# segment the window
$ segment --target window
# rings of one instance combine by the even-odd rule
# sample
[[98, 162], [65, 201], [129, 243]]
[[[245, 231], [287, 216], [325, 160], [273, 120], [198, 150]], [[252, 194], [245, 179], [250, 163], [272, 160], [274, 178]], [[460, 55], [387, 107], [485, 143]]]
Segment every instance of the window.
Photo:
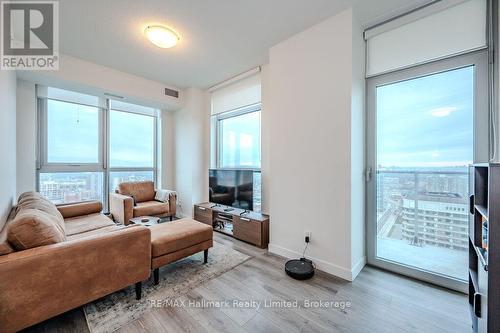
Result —
[[261, 162], [261, 147], [260, 140], [261, 113], [260, 108], [257, 110], [253, 110], [249, 112], [241, 113], [235, 115], [229, 114], [223, 114], [219, 116], [218, 123], [219, 153], [219, 167], [224, 168], [260, 168]]
[[[380, 230], [377, 235], [377, 255], [385, 259], [402, 263], [458, 279], [466, 280], [467, 274], [468, 246], [449, 245], [453, 236], [441, 229], [449, 228], [453, 222], [467, 223], [466, 214], [460, 215], [452, 214], [453, 218], [442, 219], [447, 210], [457, 211], [457, 205], [466, 206], [468, 202], [468, 165], [473, 162], [474, 84], [474, 66], [468, 66], [385, 84], [376, 87], [376, 95], [377, 129], [376, 146], [378, 194], [377, 208], [378, 222]], [[435, 216], [434, 231], [442, 235], [436, 245], [442, 248], [438, 251], [430, 251], [435, 241], [422, 227], [423, 221], [421, 214], [426, 214], [427, 210]], [[408, 216], [400, 217], [404, 200], [413, 202], [415, 207], [427, 208], [423, 210], [407, 209]], [[460, 239], [466, 245], [467, 235], [461, 235]], [[402, 220], [401, 227], [397, 226], [400, 219]], [[442, 136], [445, 131], [449, 136]], [[448, 207], [444, 204], [455, 204]]]
[[154, 155], [155, 127], [154, 117], [126, 112], [111, 110], [110, 113], [110, 167], [124, 167], [128, 168], [135, 167], [146, 167], [153, 168], [154, 164]]
[[252, 106], [229, 112], [219, 114], [213, 117], [212, 128], [216, 134], [215, 145], [211, 148], [216, 150], [218, 168], [254, 169], [254, 202], [253, 211], [261, 211], [261, 189], [262, 187], [260, 166], [261, 168], [261, 110], [260, 103]]
[[[95, 97], [48, 87], [48, 94], [38, 98], [39, 120], [39, 142], [38, 191], [56, 204], [92, 200], [100, 200], [107, 206], [107, 193], [114, 191], [119, 183], [125, 181], [156, 180], [156, 148], [157, 144], [156, 129], [156, 110], [145, 107], [121, 102], [117, 103]], [[121, 110], [109, 109], [102, 105], [115, 106]]]
[[110, 131], [109, 135], [110, 139], [109, 158], [110, 164], [109, 187], [110, 191], [114, 191], [120, 182], [130, 181], [155, 180], [155, 152], [156, 142], [155, 125], [155, 117], [148, 115], [133, 113], [126, 111], [110, 110], [109, 115], [110, 127]]
[[95, 107], [53, 100], [48, 100], [47, 125], [47, 163], [99, 163], [99, 109]]
[[485, 51], [459, 56], [375, 77], [368, 79], [367, 147], [367, 164], [373, 171], [374, 177], [368, 184], [367, 207], [368, 259], [371, 264], [459, 290], [465, 290], [468, 273], [468, 237], [466, 233], [456, 234], [448, 232], [455, 226], [466, 228], [468, 224], [468, 164], [487, 160], [488, 130], [485, 87], [487, 68], [487, 59]]

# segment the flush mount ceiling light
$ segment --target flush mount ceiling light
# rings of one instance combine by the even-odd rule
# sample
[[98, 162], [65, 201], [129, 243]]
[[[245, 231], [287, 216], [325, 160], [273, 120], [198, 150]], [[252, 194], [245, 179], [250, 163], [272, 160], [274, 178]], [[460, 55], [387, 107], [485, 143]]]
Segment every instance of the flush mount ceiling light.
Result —
[[144, 32], [145, 35], [152, 43], [161, 48], [170, 48], [175, 46], [178, 42], [180, 38], [176, 32], [169, 28], [164, 26], [156, 25], [147, 26]]

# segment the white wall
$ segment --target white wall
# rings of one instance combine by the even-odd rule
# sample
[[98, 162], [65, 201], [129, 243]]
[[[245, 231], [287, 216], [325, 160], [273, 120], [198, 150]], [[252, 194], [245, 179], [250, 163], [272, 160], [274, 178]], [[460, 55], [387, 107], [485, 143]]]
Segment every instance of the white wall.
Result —
[[197, 203], [208, 201], [208, 175], [210, 148], [209, 119], [210, 114], [209, 101], [209, 97], [207, 93], [201, 90], [193, 88], [187, 88], [184, 93], [184, 108], [175, 112], [174, 116], [175, 122], [175, 188], [177, 192], [180, 203], [182, 207], [178, 207], [178, 216], [188, 217], [192, 217], [193, 213], [193, 205]]
[[13, 71], [6, 71], [0, 70], [0, 157], [1, 155], [0, 169], [0, 229], [2, 229], [12, 205], [16, 199], [16, 73]]
[[104, 97], [103, 93], [110, 93], [126, 97], [128, 102], [162, 109], [175, 110], [179, 109], [182, 105], [182, 90], [179, 99], [164, 95], [164, 88], [169, 88], [179, 91], [177, 87], [168, 86], [164, 84], [110, 68], [66, 55], [61, 54], [60, 59], [59, 70], [55, 71], [20, 71], [19, 77], [25, 80], [48, 86], [77, 91], [83, 93]]
[[301, 257], [304, 244], [304, 232], [311, 231], [312, 235], [307, 255], [314, 260], [318, 268], [351, 281], [360, 269], [352, 264], [359, 262], [362, 268], [364, 249], [353, 241], [364, 243], [362, 170], [363, 162], [362, 135], [363, 131], [362, 114], [363, 95], [361, 69], [363, 53], [358, 35], [353, 42], [353, 18], [351, 10], [347, 10], [280, 43], [271, 48], [267, 86], [263, 88], [267, 97], [264, 106], [270, 126], [269, 133], [269, 168], [271, 177], [267, 179], [271, 219], [270, 228], [270, 252], [289, 257]]
[[361, 26], [354, 17], [352, 23], [353, 28], [352, 41], [353, 39], [352, 51], [352, 76], [351, 115], [351, 271], [353, 277], [357, 276], [366, 263], [365, 248], [365, 184], [364, 179], [365, 157], [365, 89], [366, 85], [365, 76], [365, 43]]
[[164, 189], [174, 190], [176, 185], [175, 182], [175, 153], [176, 149], [175, 142], [175, 118], [173, 112], [162, 110], [160, 114], [160, 150], [159, 157], [161, 162], [159, 170], [160, 178], [159, 186]]
[[262, 185], [261, 192], [261, 212], [265, 214], [270, 214], [270, 194], [269, 187], [271, 175], [270, 161], [271, 147], [270, 141], [271, 129], [272, 129], [270, 111], [268, 108], [270, 101], [269, 81], [270, 75], [270, 66], [267, 64], [261, 66], [261, 84], [262, 88], [261, 97], [261, 181]]
[[27, 191], [32, 191], [36, 190], [36, 149], [37, 139], [36, 135], [37, 131], [36, 104], [36, 91], [34, 83], [22, 80], [17, 80], [17, 112], [16, 116], [17, 122], [17, 186], [17, 195]]

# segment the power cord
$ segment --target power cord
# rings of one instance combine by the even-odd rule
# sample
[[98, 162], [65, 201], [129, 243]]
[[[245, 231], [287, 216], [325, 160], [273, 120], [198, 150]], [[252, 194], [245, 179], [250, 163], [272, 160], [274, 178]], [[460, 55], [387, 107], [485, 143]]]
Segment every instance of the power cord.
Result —
[[183, 215], [184, 216], [182, 204], [180, 200], [178, 200], [177, 203], [178, 209], [179, 207], [179, 212], [182, 218]]
[[307, 240], [306, 243], [305, 248], [304, 248], [302, 257], [305, 258], [305, 253], [308, 247], [309, 242]]
[[315, 270], [316, 268], [316, 266], [312, 260], [306, 258], [305, 255], [306, 251], [307, 251], [310, 240], [309, 236], [305, 236], [305, 242], [306, 244], [304, 248], [302, 258], [300, 260], [309, 262], [313, 267]]

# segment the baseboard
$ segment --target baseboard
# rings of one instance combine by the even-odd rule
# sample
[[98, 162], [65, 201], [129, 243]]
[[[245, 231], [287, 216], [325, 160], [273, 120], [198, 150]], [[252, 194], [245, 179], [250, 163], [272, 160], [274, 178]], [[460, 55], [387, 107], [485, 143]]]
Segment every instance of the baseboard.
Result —
[[[306, 256], [313, 261], [317, 269], [327, 273], [341, 278], [348, 281], [352, 281], [354, 275], [350, 270], [345, 268], [325, 261], [320, 259], [309, 256]], [[302, 253], [296, 252], [274, 244], [270, 243], [268, 247], [269, 252], [289, 259], [294, 258], [298, 258], [302, 257]]]
[[351, 281], [353, 281], [358, 275], [364, 267], [366, 264], [366, 258], [364, 255], [354, 266], [351, 272]]

